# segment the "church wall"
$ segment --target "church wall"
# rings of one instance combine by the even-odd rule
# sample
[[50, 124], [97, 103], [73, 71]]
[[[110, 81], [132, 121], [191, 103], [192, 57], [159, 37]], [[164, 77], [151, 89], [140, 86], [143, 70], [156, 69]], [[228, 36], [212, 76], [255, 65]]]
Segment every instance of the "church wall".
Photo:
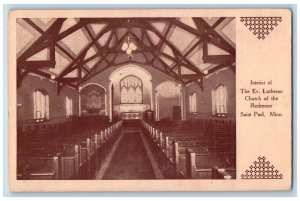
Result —
[[[95, 83], [99, 84], [105, 88], [106, 90], [106, 96], [109, 97], [109, 78], [112, 73], [116, 70], [126, 65], [123, 65], [119, 66], [114, 66], [107, 69], [95, 76], [90, 79], [81, 85], [83, 86], [89, 83]], [[157, 86], [161, 83], [168, 80], [177, 82], [174, 78], [150, 66], [146, 65], [138, 65], [132, 64], [133, 67], [134, 66], [138, 66], [143, 68], [151, 74], [152, 78], [152, 85], [153, 101], [154, 99], [154, 94], [156, 86]], [[144, 103], [149, 104], [150, 104], [150, 93], [149, 95], [146, 89], [145, 91], [147, 96], [143, 97]], [[120, 93], [119, 86], [118, 86], [114, 88], [116, 96], [119, 97]], [[109, 103], [109, 98], [106, 99], [107, 109], [111, 107]], [[155, 105], [150, 109], [155, 110]], [[119, 98], [118, 98], [114, 101], [118, 102]], [[130, 65], [128, 65], [128, 66], [132, 66]]]
[[[56, 83], [41, 77], [32, 75], [28, 75], [23, 80], [21, 86], [17, 90], [17, 103], [18, 105], [17, 110], [18, 116], [17, 114], [18, 125], [25, 126], [33, 122], [33, 92], [37, 89], [45, 89], [49, 95], [49, 111], [50, 121], [44, 124], [53, 123], [59, 123], [69, 120], [65, 118], [65, 97], [70, 96], [73, 100], [73, 115], [79, 115], [79, 99], [77, 90], [66, 86], [62, 88], [61, 93], [57, 95]], [[227, 109], [228, 115], [227, 119], [235, 119], [236, 108], [235, 95], [236, 88], [235, 85], [235, 74], [231, 69], [227, 69], [215, 73], [205, 78], [203, 84], [204, 88], [202, 92], [199, 86], [194, 83], [186, 86], [186, 111], [187, 119], [194, 118], [212, 118], [212, 97], [211, 92], [217, 85], [222, 84], [226, 87], [228, 100], [227, 103]], [[109, 69], [85, 82], [82, 86], [89, 83], [96, 83], [102, 85], [106, 90], [108, 96], [109, 77], [113, 71], [122, 66], [120, 66], [109, 68]], [[153, 91], [153, 100], [154, 98], [154, 92], [157, 85], [167, 80], [173, 81], [175, 79], [149, 66], [142, 66], [152, 75]], [[189, 113], [189, 95], [194, 92], [196, 93], [197, 101], [197, 115]], [[167, 112], [161, 110], [160, 113], [165, 115], [165, 113], [171, 114], [171, 111]], [[109, 109], [109, 98], [106, 98], [106, 103]], [[175, 100], [176, 106], [178, 105]], [[115, 92], [119, 94], [119, 91]], [[167, 101], [170, 103], [173, 101]], [[154, 107], [155, 109], [155, 102]]]
[[180, 106], [179, 99], [179, 95], [172, 97], [166, 97], [168, 98], [162, 97], [159, 100], [159, 118], [160, 120], [167, 119], [173, 120], [173, 107], [176, 106]]
[[[181, 87], [173, 82], [165, 81], [167, 82], [162, 82], [156, 89], [157, 92], [156, 95], [158, 98], [158, 102], [159, 114], [157, 115], [159, 120], [166, 119], [170, 119], [174, 120], [173, 115], [174, 106], [179, 107], [180, 107], [181, 103], [180, 99], [181, 93]], [[179, 108], [179, 112], [181, 111]]]
[[[211, 93], [214, 88], [220, 84], [222, 84], [226, 87], [228, 100], [227, 103], [227, 110], [228, 114], [226, 119], [235, 119], [236, 106], [235, 97], [235, 84], [236, 76], [234, 72], [230, 69], [226, 69], [217, 72], [213, 74], [206, 77], [203, 84], [204, 88], [202, 92], [199, 86], [195, 83], [190, 84], [186, 86], [186, 115], [187, 119], [194, 118], [219, 118], [212, 116], [212, 97]], [[107, 97], [109, 97], [109, 78], [112, 72], [123, 66], [116, 66], [109, 68], [82, 84], [82, 86], [89, 83], [95, 83], [99, 84], [105, 88]], [[155, 96], [154, 94], [156, 87], [161, 83], [168, 80], [172, 81], [176, 81], [175, 79], [150, 66], [139, 66], [142, 67], [151, 74], [152, 78], [153, 100]], [[197, 100], [197, 115], [189, 113], [189, 95], [193, 93], [196, 92]], [[121, 96], [117, 86], [117, 89], [115, 89], [115, 93], [117, 93], [117, 96]], [[110, 108], [109, 102], [109, 98], [106, 99], [107, 108]], [[145, 104], [149, 101], [144, 98]], [[160, 114], [164, 113], [161, 109]], [[154, 106], [153, 110], [155, 110], [155, 102]], [[166, 113], [171, 114], [171, 112], [166, 112]], [[173, 106], [177, 106], [177, 104]]]
[[[113, 66], [107, 69], [95, 76], [90, 79], [84, 83], [83, 82], [82, 86], [88, 83], [96, 83], [101, 85], [106, 89], [108, 89], [109, 83], [109, 78], [112, 72], [123, 66], [123, 65], [121, 66]], [[150, 66], [144, 65], [140, 65], [140, 66], [150, 73], [152, 77], [153, 89], [154, 90], [157, 85], [166, 80], [174, 81], [176, 80], [172, 77]], [[135, 65], [133, 66], [137, 66], [139, 65]]]
[[69, 120], [65, 118], [66, 112], [65, 101], [65, 97], [68, 96], [72, 98], [73, 102], [73, 115], [78, 115], [78, 94], [77, 90], [70, 87], [66, 86], [62, 88], [59, 95], [57, 93], [56, 83], [53, 82], [45, 78], [42, 78], [38, 76], [28, 75], [23, 80], [20, 87], [17, 90], [17, 103], [18, 105], [17, 110], [17, 114], [18, 126], [26, 126], [32, 124], [34, 116], [33, 96], [33, 92], [38, 89], [44, 89], [48, 93], [49, 97], [49, 115], [50, 121], [37, 124], [44, 124], [61, 123]]
[[[216, 118], [220, 119], [220, 117], [212, 117], [212, 90], [218, 85], [222, 84], [226, 87], [227, 91], [227, 119], [235, 120], [236, 106], [236, 74], [230, 69], [225, 69], [227, 70], [222, 70], [211, 75], [204, 79], [203, 88], [202, 92], [200, 88], [196, 83], [189, 84], [186, 88], [186, 97], [187, 119], [196, 118]], [[197, 110], [197, 114], [191, 114], [189, 111], [189, 95], [193, 93], [195, 91], [197, 99], [196, 104]]]

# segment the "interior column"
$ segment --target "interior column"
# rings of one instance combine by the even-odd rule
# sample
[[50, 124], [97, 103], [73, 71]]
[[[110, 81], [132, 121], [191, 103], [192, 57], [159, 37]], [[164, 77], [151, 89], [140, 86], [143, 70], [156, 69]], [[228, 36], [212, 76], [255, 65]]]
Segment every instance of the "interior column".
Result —
[[152, 83], [153, 85], [152, 80], [150, 80], [149, 92], [150, 94], [150, 107], [153, 112], [154, 108], [154, 104], [153, 106], [154, 99], [153, 101], [153, 95], [154, 93]]
[[109, 121], [112, 122], [112, 83], [110, 79], [109, 82], [109, 86], [108, 84], [109, 88], [109, 102], [108, 106], [109, 116]]
[[79, 103], [78, 108], [78, 113], [80, 117], [81, 115], [81, 92], [80, 94], [82, 87], [80, 87], [79, 86], [78, 91], [79, 97], [78, 95], [79, 98], [78, 105]]
[[180, 93], [181, 91], [180, 98], [180, 102], [181, 104], [180, 103], [181, 109], [181, 116], [182, 120], [186, 120], [186, 89], [185, 85], [181, 85]]

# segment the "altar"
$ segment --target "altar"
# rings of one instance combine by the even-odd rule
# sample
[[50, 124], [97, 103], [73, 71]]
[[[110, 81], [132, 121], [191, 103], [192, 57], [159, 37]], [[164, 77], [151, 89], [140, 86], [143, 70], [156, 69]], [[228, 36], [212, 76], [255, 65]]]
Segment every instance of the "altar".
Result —
[[143, 118], [143, 114], [145, 111], [150, 109], [150, 105], [149, 104], [131, 103], [127, 103], [129, 104], [124, 103], [124, 104], [115, 105], [114, 108], [114, 112], [119, 118], [124, 119], [141, 119]]

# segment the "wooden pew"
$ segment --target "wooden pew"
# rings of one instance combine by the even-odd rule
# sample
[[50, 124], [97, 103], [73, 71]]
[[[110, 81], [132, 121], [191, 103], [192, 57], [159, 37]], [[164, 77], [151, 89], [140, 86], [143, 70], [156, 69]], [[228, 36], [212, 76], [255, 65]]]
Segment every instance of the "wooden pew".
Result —
[[183, 135], [169, 136], [165, 136], [165, 139], [163, 144], [162, 149], [165, 153], [168, 158], [172, 158], [174, 152], [173, 151], [174, 147], [172, 142], [175, 141], [183, 141], [181, 142], [187, 141], [187, 143], [191, 142], [200, 143], [200, 144], [205, 142], [205, 144], [213, 144], [213, 141], [210, 139], [205, 138], [201, 136], [197, 136], [191, 135], [181, 134]]
[[[201, 121], [201, 125], [197, 129], [199, 132], [192, 135], [190, 130], [184, 130], [182, 126], [179, 130], [175, 130], [170, 127], [161, 127], [158, 129], [151, 125], [146, 122], [142, 121], [143, 128], [147, 131], [149, 135], [153, 140], [162, 150], [166, 154], [167, 158], [171, 158], [176, 168], [176, 171], [183, 174], [188, 171], [185, 170], [188, 165], [186, 162], [187, 157], [185, 153], [186, 149], [192, 148], [198, 155], [205, 154], [208, 159], [210, 155], [221, 155], [217, 152], [235, 152], [235, 138], [232, 132], [234, 129], [225, 124], [216, 124], [210, 120], [208, 121]], [[212, 177], [212, 166], [208, 168], [202, 168], [198, 172], [202, 171], [205, 176], [205, 169], [207, 169], [207, 173]], [[222, 172], [224, 168], [219, 168], [214, 175], [219, 175], [214, 177], [222, 177], [217, 172]], [[232, 170], [226, 168], [227, 172], [233, 173], [235, 171], [232, 167]], [[227, 163], [221, 163], [219, 165], [223, 165]], [[191, 169], [190, 171], [186, 174], [191, 174]], [[162, 132], [161, 130], [167, 131], [169, 132]], [[226, 175], [223, 177], [228, 178]]]
[[26, 169], [23, 176], [23, 179], [36, 180], [57, 180], [60, 178], [59, 171], [59, 159], [58, 155], [53, 157], [45, 158], [44, 157], [32, 158], [29, 159], [26, 164]]
[[173, 151], [171, 155], [173, 164], [174, 164], [176, 171], [178, 175], [185, 175], [186, 173], [186, 149], [188, 149], [192, 150], [197, 153], [207, 153], [228, 152], [232, 150], [233, 150], [231, 144], [214, 145], [209, 141], [176, 141], [178, 142], [173, 141]]
[[210, 140], [214, 141], [215, 144], [224, 143], [224, 142], [229, 143], [235, 143], [235, 140], [233, 140], [232, 135], [226, 130], [229, 130], [222, 125], [218, 127], [214, 128], [212, 128], [216, 130], [211, 134], [206, 134], [199, 130], [198, 133], [191, 134], [191, 130], [186, 130], [167, 132], [163, 132], [146, 123], [147, 122], [142, 122], [145, 129], [148, 130], [149, 134], [156, 143], [157, 145], [161, 147], [164, 152], [168, 155], [168, 151], [166, 150], [170, 150], [172, 145], [171, 141], [176, 139], [180, 140], [185, 138], [193, 140]]
[[[98, 163], [98, 156], [101, 145], [113, 140], [118, 130], [122, 126], [122, 122], [117, 122], [106, 128], [106, 133], [98, 135], [96, 134], [90, 135], [89, 132], [73, 132], [69, 131], [63, 132], [63, 124], [58, 126], [51, 126], [50, 131], [59, 130], [65, 134], [61, 136], [58, 139], [52, 140], [53, 137], [47, 140], [43, 138], [35, 140], [34, 136], [31, 137], [35, 143], [32, 148], [29, 146], [21, 146], [18, 150], [18, 179], [63, 179], [86, 178], [90, 178]], [[18, 138], [19, 140], [24, 138]]]
[[59, 179], [78, 179], [79, 177], [79, 162], [80, 158], [79, 151], [79, 145], [68, 144], [69, 145], [65, 144], [67, 145], [64, 145], [64, 151], [61, 156], [61, 168], [60, 166], [61, 178]]
[[218, 166], [214, 166], [212, 169], [212, 179], [235, 179], [236, 177], [236, 169], [234, 168], [219, 168]]
[[233, 152], [229, 152], [207, 153], [196, 153], [192, 151], [194, 150], [187, 149], [186, 152], [186, 159], [187, 157], [186, 166], [186, 177], [192, 179], [212, 179], [213, 177], [213, 166], [217, 166], [226, 170], [233, 170], [235, 166], [235, 153]]
[[[86, 138], [86, 141], [82, 142], [82, 138], [73, 138], [76, 142], [81, 142], [79, 147], [78, 158], [78, 177], [84, 179], [89, 179], [93, 177], [93, 174], [98, 166], [100, 165], [101, 161], [99, 158], [100, 154], [105, 153], [103, 152], [99, 151], [105, 149], [105, 152], [108, 152], [109, 146], [107, 146], [110, 140], [113, 140], [113, 137], [118, 134], [116, 134], [118, 128], [119, 128], [120, 124], [116, 124], [116, 126], [112, 126], [104, 130], [104, 132], [101, 131], [100, 134], [94, 134], [94, 137], [90, 138]], [[69, 165], [69, 169], [73, 169], [76, 167], [70, 166]], [[64, 179], [66, 179], [65, 176]]]

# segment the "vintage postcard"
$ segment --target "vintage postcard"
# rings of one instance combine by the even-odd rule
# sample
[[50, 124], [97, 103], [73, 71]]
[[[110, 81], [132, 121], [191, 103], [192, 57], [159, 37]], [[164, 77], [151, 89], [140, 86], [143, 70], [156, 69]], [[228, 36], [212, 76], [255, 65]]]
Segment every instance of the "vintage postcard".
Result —
[[146, 10], [12, 10], [9, 15], [9, 185], [12, 192], [33, 191], [41, 192], [62, 191], [258, 191], [291, 190], [292, 180], [292, 34], [291, 11], [287, 9], [150, 9]]

